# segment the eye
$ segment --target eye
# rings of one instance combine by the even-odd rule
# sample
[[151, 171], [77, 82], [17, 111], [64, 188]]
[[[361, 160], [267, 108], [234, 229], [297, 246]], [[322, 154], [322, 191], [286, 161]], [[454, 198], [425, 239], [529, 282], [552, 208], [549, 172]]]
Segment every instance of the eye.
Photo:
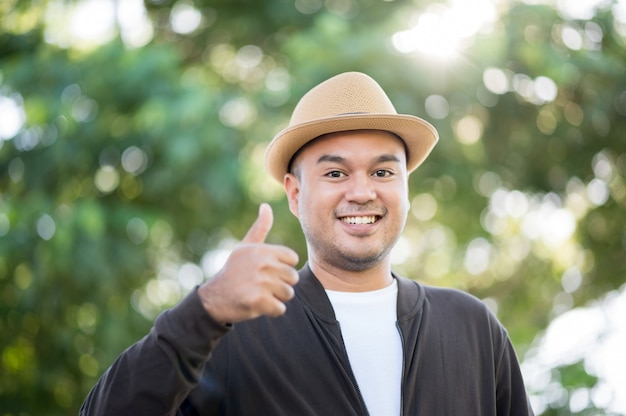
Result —
[[384, 169], [377, 169], [379, 170], [374, 171], [373, 176], [380, 178], [383, 178], [392, 176], [392, 172], [388, 170]]
[[340, 178], [346, 176], [345, 173], [342, 172], [337, 170], [333, 170], [325, 174], [325, 176], [333, 178]]

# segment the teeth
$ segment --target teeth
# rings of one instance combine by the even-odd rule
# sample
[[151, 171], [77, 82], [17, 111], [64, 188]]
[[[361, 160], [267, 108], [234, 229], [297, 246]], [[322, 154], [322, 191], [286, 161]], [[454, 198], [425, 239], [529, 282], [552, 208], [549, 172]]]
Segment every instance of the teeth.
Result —
[[349, 224], [359, 224], [357, 225], [366, 224], [371, 224], [375, 222], [376, 218], [375, 216], [361, 216], [357, 217], [345, 217], [341, 220]]

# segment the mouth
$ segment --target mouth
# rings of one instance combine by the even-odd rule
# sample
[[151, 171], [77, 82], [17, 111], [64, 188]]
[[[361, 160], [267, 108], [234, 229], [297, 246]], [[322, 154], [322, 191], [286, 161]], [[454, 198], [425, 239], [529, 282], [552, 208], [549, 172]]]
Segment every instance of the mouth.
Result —
[[348, 216], [340, 218], [341, 221], [347, 224], [354, 225], [365, 225], [372, 224], [379, 220], [381, 217], [374, 215], [368, 216]]

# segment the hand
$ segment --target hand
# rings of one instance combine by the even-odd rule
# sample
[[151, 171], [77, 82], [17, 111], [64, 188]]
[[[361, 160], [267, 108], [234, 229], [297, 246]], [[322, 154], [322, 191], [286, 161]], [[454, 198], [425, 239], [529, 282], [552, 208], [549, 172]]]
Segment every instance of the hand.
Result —
[[223, 323], [234, 323], [266, 315], [274, 317], [284, 314], [286, 310], [285, 302], [294, 297], [294, 286], [299, 280], [295, 267], [298, 262], [298, 254], [288, 247], [266, 244], [265, 240], [273, 224], [273, 213], [269, 204], [263, 203], [259, 208], [259, 215], [240, 244], [235, 247], [224, 266], [213, 279], [200, 286], [198, 292], [205, 310], [217, 321]]

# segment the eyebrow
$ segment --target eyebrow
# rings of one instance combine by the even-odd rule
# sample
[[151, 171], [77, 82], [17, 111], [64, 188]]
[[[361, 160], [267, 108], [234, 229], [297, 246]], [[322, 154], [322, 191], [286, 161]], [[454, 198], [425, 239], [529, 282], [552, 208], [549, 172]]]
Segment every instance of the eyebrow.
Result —
[[[320, 157], [317, 161], [317, 165], [325, 162], [344, 164], [346, 163], [346, 159], [340, 156], [335, 155], [325, 154]], [[376, 164], [380, 163], [391, 162], [400, 163], [400, 159], [394, 155], [390, 154], [383, 154], [374, 160]]]

